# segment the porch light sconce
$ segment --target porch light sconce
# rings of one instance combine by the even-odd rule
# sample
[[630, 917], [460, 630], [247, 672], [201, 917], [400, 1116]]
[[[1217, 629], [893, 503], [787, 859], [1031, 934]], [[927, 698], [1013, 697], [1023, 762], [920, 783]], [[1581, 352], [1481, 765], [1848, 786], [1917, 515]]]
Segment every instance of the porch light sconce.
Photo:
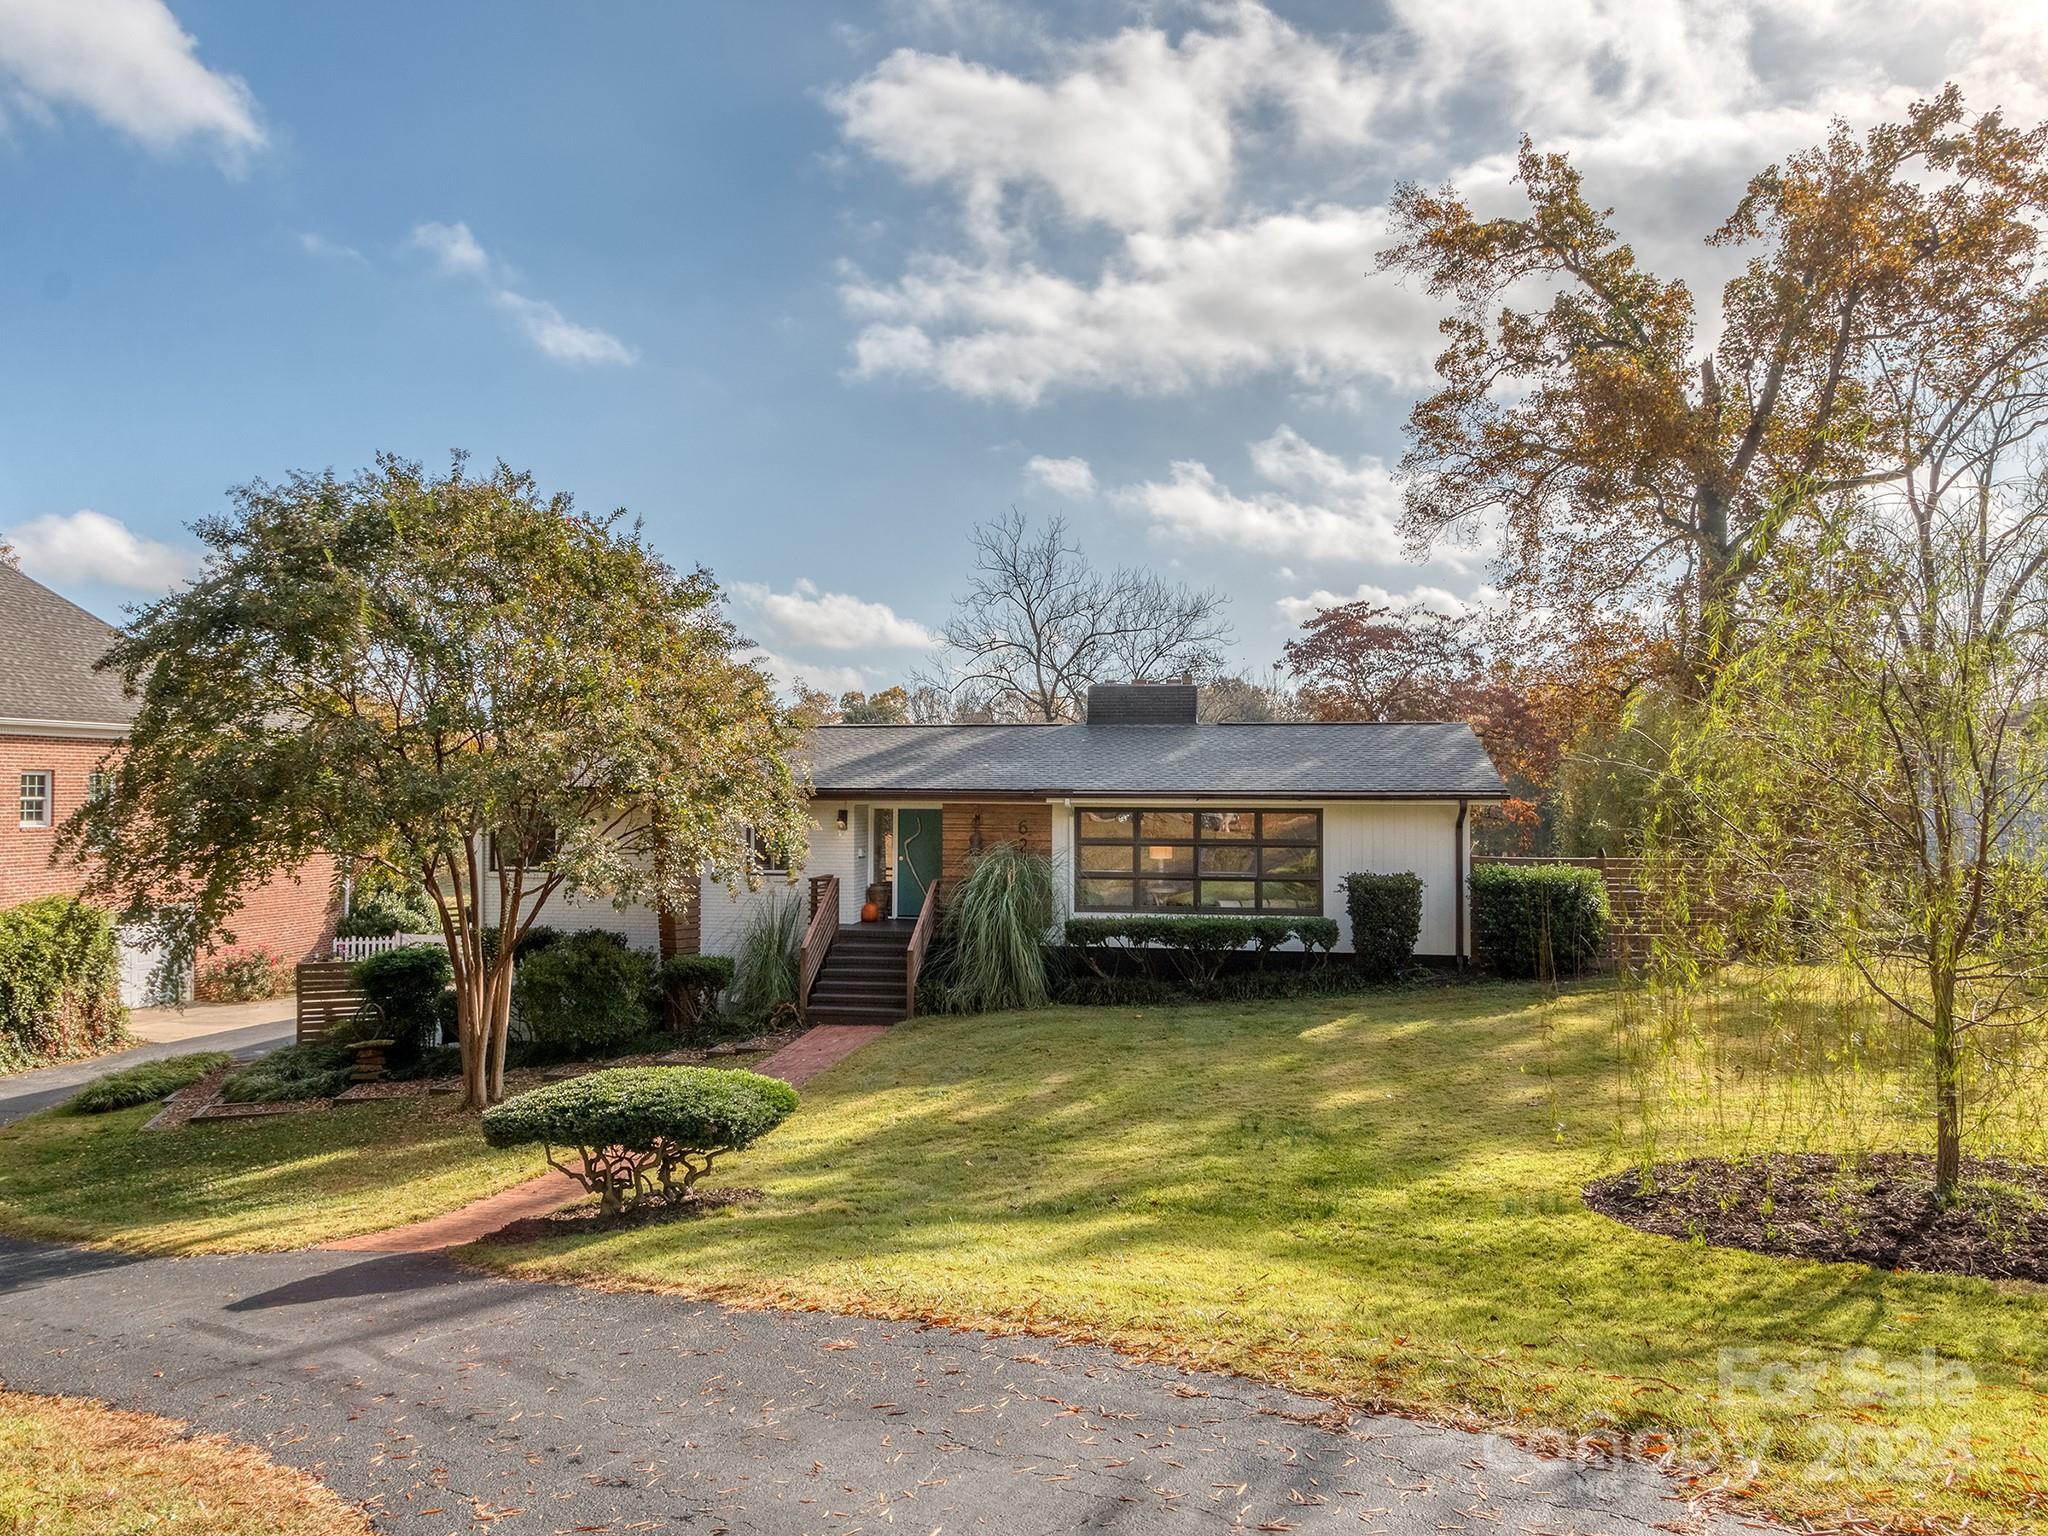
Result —
[[844, 832], [848, 827], [848, 811], [842, 807], [836, 812], [836, 825], [838, 830]]
[[982, 830], [980, 813], [976, 813], [972, 819], [968, 850], [970, 857], [978, 858], [983, 853], [985, 844]]

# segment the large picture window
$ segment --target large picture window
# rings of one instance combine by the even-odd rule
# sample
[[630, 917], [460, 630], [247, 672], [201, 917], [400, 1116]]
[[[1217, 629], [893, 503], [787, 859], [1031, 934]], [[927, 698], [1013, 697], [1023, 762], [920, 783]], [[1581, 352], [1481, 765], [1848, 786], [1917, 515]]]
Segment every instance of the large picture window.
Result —
[[1083, 809], [1076, 812], [1075, 905], [1077, 912], [1174, 912], [1320, 914], [1322, 907], [1321, 812], [1312, 810], [1117, 809]]

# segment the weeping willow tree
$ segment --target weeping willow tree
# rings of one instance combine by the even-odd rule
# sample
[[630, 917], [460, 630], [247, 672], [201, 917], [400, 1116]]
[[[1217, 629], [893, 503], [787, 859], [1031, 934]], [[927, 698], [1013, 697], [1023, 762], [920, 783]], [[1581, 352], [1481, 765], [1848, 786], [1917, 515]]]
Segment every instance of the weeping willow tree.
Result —
[[1775, 544], [1752, 631], [1675, 733], [1647, 835], [1654, 881], [1676, 908], [1697, 954], [1835, 962], [1925, 1035], [1936, 1197], [1952, 1200], [1962, 1175], [1967, 1053], [2028, 1037], [2048, 1016], [2048, 617], [2048, 483], [2001, 484], [1984, 454], [1955, 471], [1918, 480], [1892, 506], [1840, 505], [1799, 521], [1811, 534]]

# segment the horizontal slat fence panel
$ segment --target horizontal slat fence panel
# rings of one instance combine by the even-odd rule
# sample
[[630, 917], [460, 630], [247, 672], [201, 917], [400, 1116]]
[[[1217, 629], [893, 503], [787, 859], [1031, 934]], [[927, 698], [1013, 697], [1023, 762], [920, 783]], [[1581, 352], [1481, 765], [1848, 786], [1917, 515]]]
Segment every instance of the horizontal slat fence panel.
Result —
[[303, 961], [296, 967], [297, 985], [296, 1041], [301, 1044], [316, 1043], [323, 1039], [331, 1026], [352, 1018], [365, 996], [352, 980], [353, 962], [345, 960]]
[[1597, 869], [1603, 878], [1612, 919], [1605, 958], [1611, 962], [1618, 956], [1641, 956], [1648, 951], [1651, 936], [1646, 894], [1640, 879], [1644, 860], [1632, 857], [1566, 857], [1474, 855], [1473, 864], [1518, 866], [1561, 865]]

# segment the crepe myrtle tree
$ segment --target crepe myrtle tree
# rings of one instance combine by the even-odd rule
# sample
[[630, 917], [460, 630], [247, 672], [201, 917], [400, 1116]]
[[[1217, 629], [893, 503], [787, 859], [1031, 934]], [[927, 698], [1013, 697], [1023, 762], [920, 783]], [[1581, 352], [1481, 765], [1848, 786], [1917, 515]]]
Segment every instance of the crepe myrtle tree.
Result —
[[386, 870], [426, 891], [452, 963], [466, 1105], [478, 1109], [501, 1098], [514, 950], [556, 891], [677, 908], [696, 898], [700, 870], [733, 885], [747, 880], [751, 838], [797, 855], [802, 847], [801, 719], [781, 705], [725, 616], [709, 573], [672, 569], [618, 513], [592, 518], [503, 464], [479, 476], [457, 454], [444, 475], [389, 455], [352, 479], [304, 473], [232, 492], [233, 511], [195, 525], [209, 554], [197, 581], [138, 612], [103, 660], [141, 701], [106, 797], [65, 825], [63, 844], [95, 869], [100, 892], [157, 937], [174, 964], [230, 931], [245, 890], [320, 855]]

